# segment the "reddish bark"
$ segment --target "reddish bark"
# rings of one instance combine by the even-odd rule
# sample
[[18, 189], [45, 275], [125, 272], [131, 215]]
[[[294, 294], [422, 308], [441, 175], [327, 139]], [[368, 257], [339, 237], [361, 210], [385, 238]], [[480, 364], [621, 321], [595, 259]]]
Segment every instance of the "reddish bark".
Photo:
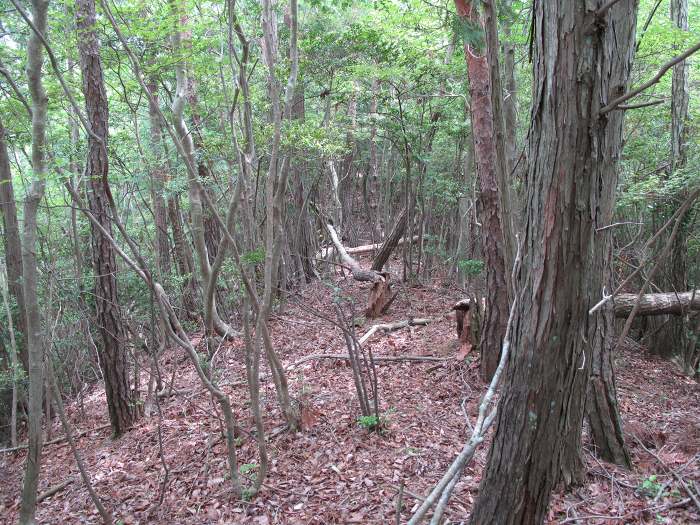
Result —
[[[465, 42], [464, 47], [469, 77], [470, 105], [472, 128], [475, 149], [476, 171], [480, 187], [477, 205], [480, 219], [482, 223], [481, 233], [486, 269], [486, 285], [489, 292], [489, 300], [484, 317], [480, 343], [481, 365], [481, 375], [488, 382], [497, 368], [508, 315], [508, 289], [506, 277], [505, 249], [503, 228], [499, 200], [497, 148], [494, 130], [494, 119], [489, 65], [485, 53]], [[455, 0], [458, 15], [463, 23], [474, 25], [480, 24], [478, 12], [475, 6], [468, 0]]]

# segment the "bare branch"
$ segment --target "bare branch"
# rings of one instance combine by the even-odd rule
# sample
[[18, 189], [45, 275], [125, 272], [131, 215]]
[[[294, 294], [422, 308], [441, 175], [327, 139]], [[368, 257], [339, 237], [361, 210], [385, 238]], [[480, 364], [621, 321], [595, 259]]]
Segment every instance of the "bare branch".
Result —
[[700, 49], [700, 41], [680, 55], [665, 63], [653, 78], [648, 81], [637, 88], [615, 99], [600, 110], [599, 115], [601, 116], [613, 110], [618, 109], [620, 105], [630, 99], [635, 97], [653, 85], [659, 82], [666, 72], [679, 63], [683, 61]]

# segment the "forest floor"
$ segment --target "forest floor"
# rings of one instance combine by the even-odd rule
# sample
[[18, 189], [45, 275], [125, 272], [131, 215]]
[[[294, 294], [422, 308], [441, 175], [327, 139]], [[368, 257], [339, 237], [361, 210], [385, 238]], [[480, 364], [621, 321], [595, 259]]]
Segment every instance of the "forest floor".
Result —
[[[163, 477], [158, 441], [159, 421], [158, 413], [141, 419], [134, 429], [117, 441], [110, 439], [103, 389], [99, 386], [66, 407], [75, 430], [100, 429], [80, 437], [79, 447], [98, 493], [122, 524], [151, 523], [321, 524], [340, 523], [374, 524], [394, 523], [399, 486], [404, 485], [402, 523], [425, 493], [445, 471], [469, 436], [465, 411], [473, 422], [483, 389], [474, 352], [464, 361], [456, 361], [455, 320], [449, 309], [460, 295], [454, 287], [428, 285], [402, 290], [381, 323], [428, 316], [435, 322], [373, 337], [370, 341], [374, 356], [423, 355], [449, 358], [443, 362], [393, 362], [377, 366], [381, 408], [388, 426], [384, 435], [370, 433], [357, 424], [358, 408], [350, 367], [342, 360], [310, 360], [289, 369], [290, 390], [303, 408], [304, 430], [295, 434], [284, 431], [269, 373], [263, 368], [263, 401], [271, 467], [261, 493], [251, 503], [234, 500], [226, 476], [226, 453], [218, 413], [182, 353], [171, 349], [160, 359], [164, 378], [173, 377], [178, 395], [161, 399], [163, 448], [170, 475], [162, 504], [158, 505]], [[629, 349], [617, 355], [619, 399], [634, 466], [629, 472], [595, 459], [584, 437], [587, 483], [572, 491], [553, 495], [548, 522], [591, 524], [652, 523], [700, 523], [700, 512], [684, 487], [700, 489], [700, 388], [695, 382], [678, 374], [674, 365]], [[290, 298], [282, 314], [275, 316], [271, 327], [275, 346], [286, 366], [312, 354], [346, 353], [340, 331], [313, 314], [314, 309], [332, 317], [332, 290], [316, 282]], [[82, 484], [69, 446], [64, 442], [43, 448], [40, 492], [72, 479], [67, 486], [40, 503], [37, 517], [40, 523], [99, 523], [99, 518]], [[223, 344], [215, 360], [218, 379], [232, 399], [239, 424], [249, 432], [255, 427], [247, 409], [242, 340]], [[0, 523], [16, 523], [26, 451], [0, 454]], [[453, 524], [466, 520], [477, 494], [489, 443], [482, 446], [456, 488], [447, 514]], [[244, 434], [238, 449], [239, 463], [254, 473], [257, 463], [255, 439]], [[345, 294], [355, 298], [360, 313], [368, 295], [367, 287], [338, 276], [334, 283]], [[363, 335], [373, 324], [367, 320], [356, 330]], [[54, 422], [53, 436], [63, 435], [58, 421]]]

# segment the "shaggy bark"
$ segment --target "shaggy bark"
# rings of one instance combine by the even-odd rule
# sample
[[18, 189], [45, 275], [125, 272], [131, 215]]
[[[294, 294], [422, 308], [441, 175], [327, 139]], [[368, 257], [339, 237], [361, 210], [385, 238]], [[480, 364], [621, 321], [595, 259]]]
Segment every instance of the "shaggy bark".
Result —
[[[606, 195], [613, 194], [609, 170], [600, 168], [610, 161], [609, 121], [599, 116], [600, 105], [615, 93], [624, 91], [624, 86], [610, 84], [610, 73], [618, 62], [616, 35], [627, 35], [636, 7], [620, 2], [599, 14], [595, 6], [562, 0], [536, 0], [533, 9], [533, 56], [534, 78], [532, 122], [530, 130], [525, 251], [518, 287], [524, 291], [516, 315], [513, 347], [520, 349], [510, 360], [508, 376], [499, 406], [498, 423], [471, 523], [536, 524], [544, 522], [551, 491], [557, 481], [580, 478], [580, 435], [592, 356], [590, 345], [601, 332], [602, 318], [587, 315], [602, 287], [607, 249], [596, 240], [596, 228], [607, 224]], [[597, 17], [605, 16], [605, 23], [598, 23]]]
[[[470, 107], [475, 149], [476, 170], [479, 183], [478, 210], [482, 225], [481, 232], [486, 268], [486, 286], [491, 295], [483, 322], [480, 345], [481, 365], [480, 372], [485, 381], [489, 381], [498, 365], [508, 314], [508, 285], [506, 279], [506, 248], [500, 197], [504, 189], [499, 187], [499, 180], [503, 180], [503, 153], [497, 145], [498, 141], [495, 123], [501, 114], [494, 112], [492, 93], [492, 78], [487, 57], [484, 50], [465, 42], [464, 48], [469, 76]], [[480, 27], [481, 22], [476, 8], [471, 1], [455, 0], [458, 15], [464, 24]]]

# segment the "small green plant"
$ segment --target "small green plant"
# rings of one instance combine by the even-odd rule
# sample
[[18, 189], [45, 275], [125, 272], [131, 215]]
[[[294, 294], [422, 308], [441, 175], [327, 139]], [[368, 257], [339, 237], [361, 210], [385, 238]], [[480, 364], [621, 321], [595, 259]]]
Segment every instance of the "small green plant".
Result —
[[661, 488], [661, 484], [657, 480], [658, 476], [654, 474], [647, 478], [639, 485], [638, 490], [640, 493], [648, 497], [654, 497], [659, 492]]
[[245, 475], [246, 475], [258, 469], [258, 465], [255, 463], [248, 463], [240, 466], [239, 469], [240, 474]]
[[368, 430], [372, 430], [379, 426], [380, 422], [380, 418], [375, 415], [369, 415], [365, 416], [361, 416], [357, 418], [358, 425]]
[[263, 247], [259, 247], [254, 250], [243, 253], [241, 257], [242, 262], [249, 265], [253, 265], [258, 264], [264, 262], [265, 258], [265, 251]]
[[241, 494], [241, 499], [246, 502], [251, 501], [253, 497], [254, 493], [252, 489], [247, 488], [243, 490]]
[[484, 262], [480, 260], [470, 259], [464, 259], [459, 261], [457, 265], [460, 271], [464, 272], [465, 275], [471, 277], [478, 275], [483, 272], [484, 268]]
[[397, 412], [396, 408], [390, 406], [381, 416], [373, 415], [361, 416], [356, 419], [359, 426], [368, 430], [369, 431], [373, 431], [375, 430], [381, 433], [385, 429], [389, 426], [390, 416]]

